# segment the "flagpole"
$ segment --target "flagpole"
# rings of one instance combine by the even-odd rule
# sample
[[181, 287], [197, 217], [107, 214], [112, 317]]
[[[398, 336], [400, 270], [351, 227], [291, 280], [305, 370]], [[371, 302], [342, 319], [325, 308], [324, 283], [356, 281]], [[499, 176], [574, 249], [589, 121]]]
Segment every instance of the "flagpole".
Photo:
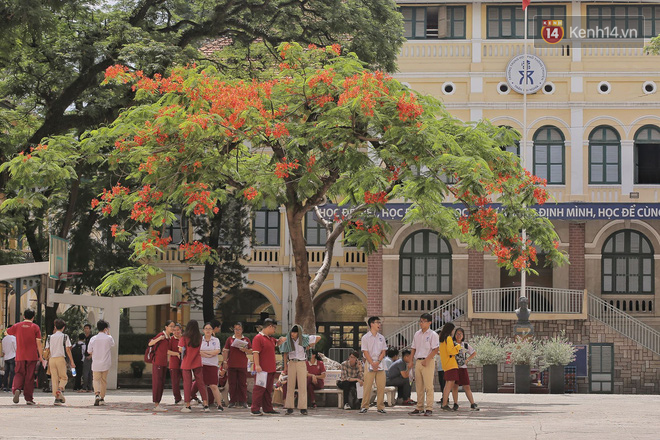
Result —
[[[523, 118], [522, 137], [521, 162], [524, 169], [526, 167], [527, 131], [527, 102], [528, 80], [528, 51], [527, 47], [528, 31], [528, 11], [526, 6], [523, 1], [524, 19], [524, 58], [523, 101]], [[526, 297], [526, 272], [524, 268], [521, 271], [521, 297]], [[526, 249], [526, 244], [527, 238], [526, 229], [522, 229], [522, 249]]]

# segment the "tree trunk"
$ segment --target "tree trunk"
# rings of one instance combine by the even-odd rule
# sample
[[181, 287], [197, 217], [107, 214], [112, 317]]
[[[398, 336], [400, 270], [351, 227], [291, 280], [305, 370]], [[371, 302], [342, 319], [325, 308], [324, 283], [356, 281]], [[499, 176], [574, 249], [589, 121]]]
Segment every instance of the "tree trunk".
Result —
[[[214, 306], [214, 287], [215, 275], [218, 263], [205, 263], [202, 296], [202, 305], [204, 321], [209, 322], [216, 317]], [[218, 215], [211, 220], [208, 245], [213, 249], [217, 249], [219, 241], [220, 225], [222, 221], [222, 209]]]
[[302, 221], [304, 214], [298, 214], [299, 210], [287, 208], [287, 218], [294, 259], [297, 284], [297, 297], [295, 305], [295, 323], [300, 324], [306, 333], [315, 333], [316, 329], [315, 316], [310, 287], [310, 275], [307, 257], [306, 242], [304, 236]]

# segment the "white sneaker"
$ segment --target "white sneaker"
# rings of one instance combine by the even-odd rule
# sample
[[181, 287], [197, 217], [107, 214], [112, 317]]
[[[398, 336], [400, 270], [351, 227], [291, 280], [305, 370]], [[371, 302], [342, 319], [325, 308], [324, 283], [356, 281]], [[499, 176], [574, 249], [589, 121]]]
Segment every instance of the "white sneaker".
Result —
[[158, 405], [155, 406], [153, 410], [154, 411], [158, 412], [162, 412], [167, 411], [167, 410], [158, 404]]
[[191, 408], [188, 406], [184, 406], [181, 410], [182, 413], [189, 413], [191, 412]]
[[351, 407], [347, 402], [344, 406], [344, 410], [350, 410], [351, 408]]

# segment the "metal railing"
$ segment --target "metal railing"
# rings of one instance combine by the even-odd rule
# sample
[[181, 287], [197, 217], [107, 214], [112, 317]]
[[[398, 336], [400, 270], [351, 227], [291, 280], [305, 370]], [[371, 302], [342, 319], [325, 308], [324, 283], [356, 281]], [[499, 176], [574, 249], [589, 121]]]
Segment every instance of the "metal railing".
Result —
[[[566, 314], [581, 314], [582, 310], [584, 291], [580, 290], [561, 289], [530, 286], [526, 288], [526, 295], [529, 300], [529, 307], [532, 312], [541, 313]], [[506, 288], [481, 289], [472, 291], [474, 313], [512, 313], [518, 308], [518, 301], [520, 297], [520, 287], [510, 287]]]
[[588, 313], [590, 317], [607, 325], [618, 332], [657, 354], [660, 355], [660, 332], [645, 324], [639, 320], [622, 311], [600, 298], [592, 294], [588, 294]]
[[[437, 330], [446, 322], [452, 321], [464, 314], [467, 308], [467, 291], [447, 301], [442, 305], [428, 312], [432, 315], [432, 322], [431, 329]], [[414, 335], [419, 328], [419, 322], [417, 320], [405, 325], [394, 332], [386, 336], [387, 345], [396, 347], [400, 349], [410, 346]]]

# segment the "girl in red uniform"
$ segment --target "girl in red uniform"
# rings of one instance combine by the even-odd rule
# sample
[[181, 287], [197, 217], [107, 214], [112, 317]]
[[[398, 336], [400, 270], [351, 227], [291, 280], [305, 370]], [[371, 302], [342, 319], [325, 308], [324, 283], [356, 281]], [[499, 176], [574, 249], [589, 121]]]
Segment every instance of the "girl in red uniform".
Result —
[[155, 354], [152, 365], [152, 393], [153, 403], [155, 404], [154, 411], [167, 411], [160, 404], [164, 388], [167, 369], [168, 369], [168, 352], [170, 344], [169, 339], [174, 330], [175, 323], [169, 319], [165, 324], [164, 330], [151, 339], [148, 344], [150, 346], [155, 346]]
[[178, 343], [182, 335], [182, 325], [176, 322], [174, 329], [173, 335], [169, 340], [169, 344], [168, 353], [170, 374], [172, 383], [172, 388], [175, 404], [179, 404], [181, 401], [180, 385], [181, 379], [181, 361]]
[[200, 394], [202, 398], [205, 412], [209, 411], [206, 385], [204, 381], [200, 351], [202, 339], [197, 321], [192, 319], [188, 323], [182, 337], [179, 342], [179, 348], [182, 358], [181, 367], [183, 378], [185, 407], [180, 411], [185, 412], [191, 412], [190, 404], [192, 394], [193, 372], [198, 385]]
[[307, 387], [309, 407], [312, 408], [316, 408], [315, 397], [314, 390], [319, 390], [324, 388], [324, 381], [326, 374], [326, 370], [323, 361], [320, 359], [318, 350], [312, 349], [310, 352], [310, 359], [307, 363]]

